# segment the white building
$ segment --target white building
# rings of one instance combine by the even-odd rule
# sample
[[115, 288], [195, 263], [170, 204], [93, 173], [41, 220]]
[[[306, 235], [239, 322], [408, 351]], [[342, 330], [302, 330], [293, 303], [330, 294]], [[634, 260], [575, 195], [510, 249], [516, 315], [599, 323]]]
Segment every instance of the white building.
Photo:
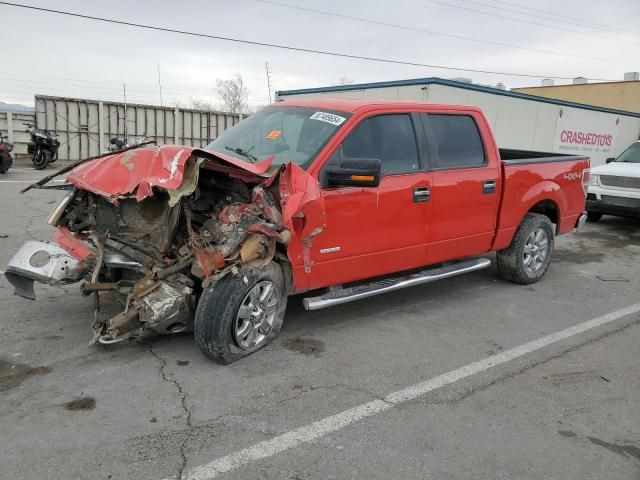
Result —
[[470, 83], [436, 78], [418, 79], [281, 91], [277, 92], [277, 100], [284, 100], [295, 97], [320, 98], [324, 97], [408, 100], [473, 105], [482, 108], [492, 127], [499, 147], [504, 148], [556, 153], [583, 154], [591, 157], [593, 165], [603, 164], [607, 158], [616, 156], [632, 143], [640, 138], [640, 114], [513, 92]]

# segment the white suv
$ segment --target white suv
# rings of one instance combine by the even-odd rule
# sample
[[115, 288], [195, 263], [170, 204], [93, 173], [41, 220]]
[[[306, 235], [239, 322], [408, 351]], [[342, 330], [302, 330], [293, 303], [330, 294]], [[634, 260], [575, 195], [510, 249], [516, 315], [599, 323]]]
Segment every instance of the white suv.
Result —
[[588, 220], [595, 223], [605, 214], [619, 216], [640, 218], [640, 141], [637, 141], [616, 158], [607, 159], [607, 164], [591, 168], [590, 184], [588, 188], [587, 203]]

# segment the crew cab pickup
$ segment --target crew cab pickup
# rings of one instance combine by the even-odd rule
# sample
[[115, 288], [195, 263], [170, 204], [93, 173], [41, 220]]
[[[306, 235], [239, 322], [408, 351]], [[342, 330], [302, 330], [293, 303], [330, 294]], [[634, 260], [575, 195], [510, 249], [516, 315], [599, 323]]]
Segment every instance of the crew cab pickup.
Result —
[[640, 141], [636, 141], [616, 158], [609, 158], [605, 165], [594, 167], [591, 172], [587, 198], [588, 221], [597, 223], [604, 214], [625, 217], [640, 218]]
[[485, 268], [491, 263], [486, 254], [496, 251], [498, 272], [508, 280], [526, 285], [542, 279], [550, 264], [556, 235], [567, 233], [585, 222], [585, 194], [589, 178], [589, 158], [498, 149], [483, 111], [474, 107], [391, 101], [323, 99], [287, 101], [268, 106], [222, 134], [204, 149], [182, 146], [142, 147], [103, 156], [78, 165], [67, 178], [68, 194], [54, 210], [48, 220], [55, 228], [54, 243], [28, 241], [9, 263], [5, 274], [20, 296], [35, 299], [33, 280], [48, 284], [80, 282], [82, 293], [94, 295], [96, 307], [106, 292], [123, 296], [125, 308], [113, 318], [101, 318], [96, 308], [93, 341], [108, 344], [151, 331], [170, 334], [191, 330], [201, 351], [219, 363], [230, 363], [261, 348], [279, 333], [289, 295], [308, 292], [303, 305], [310, 311]]

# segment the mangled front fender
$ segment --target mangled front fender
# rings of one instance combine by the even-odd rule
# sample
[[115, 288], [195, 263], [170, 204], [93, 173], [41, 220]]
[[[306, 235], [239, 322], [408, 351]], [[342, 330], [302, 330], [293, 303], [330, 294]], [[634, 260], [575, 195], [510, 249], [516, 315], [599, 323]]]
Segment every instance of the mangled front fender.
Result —
[[197, 157], [209, 160], [204, 168], [217, 169], [236, 177], [257, 179], [266, 174], [271, 165], [272, 157], [256, 163], [250, 163], [225, 154], [185, 146], [166, 145], [159, 147], [144, 147], [100, 158], [76, 167], [66, 179], [78, 188], [100, 195], [114, 202], [123, 197], [134, 196], [139, 202], [153, 194], [153, 188], [159, 188], [170, 192], [180, 190], [189, 172], [188, 161]]
[[[284, 223], [292, 234], [292, 239], [287, 252], [292, 265], [303, 264], [305, 273], [310, 273], [312, 269], [311, 250], [312, 240], [326, 228], [325, 204], [321, 188], [317, 180], [307, 173], [304, 169], [293, 163], [289, 163], [284, 166], [279, 178], [278, 187]], [[294, 282], [296, 290], [303, 290], [307, 288], [306, 283], [303, 279], [294, 277]]]

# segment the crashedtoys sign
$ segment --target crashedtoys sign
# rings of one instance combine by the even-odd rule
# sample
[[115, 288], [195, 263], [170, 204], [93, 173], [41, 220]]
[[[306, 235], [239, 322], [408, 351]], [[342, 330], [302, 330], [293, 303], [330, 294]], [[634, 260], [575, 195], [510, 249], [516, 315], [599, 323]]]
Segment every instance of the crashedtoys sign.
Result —
[[619, 119], [610, 115], [603, 115], [597, 112], [580, 111], [569, 108], [560, 108], [558, 115], [554, 145], [554, 152], [572, 154], [581, 154], [591, 156], [592, 165], [603, 164], [608, 157], [615, 156], [615, 139], [619, 123]]

